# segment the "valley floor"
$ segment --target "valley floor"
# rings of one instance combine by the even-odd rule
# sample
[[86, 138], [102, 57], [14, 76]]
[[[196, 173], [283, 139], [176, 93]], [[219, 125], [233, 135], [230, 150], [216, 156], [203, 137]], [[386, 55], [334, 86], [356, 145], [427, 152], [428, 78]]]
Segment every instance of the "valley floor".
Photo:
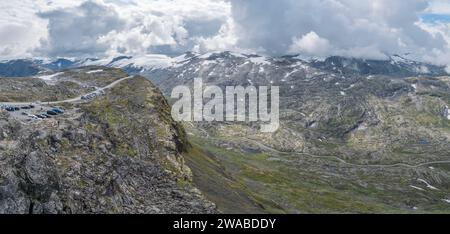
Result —
[[187, 162], [194, 174], [194, 183], [211, 201], [215, 202], [221, 212], [226, 213], [450, 213], [450, 187], [447, 181], [447, 174], [450, 169], [449, 164], [444, 163], [431, 166], [427, 165], [407, 166], [403, 165], [379, 166], [365, 166], [348, 164], [333, 158], [319, 158], [278, 152], [265, 148], [260, 144], [247, 142], [237, 139], [225, 139], [206, 137], [191, 128], [190, 136], [192, 147], [189, 153], [185, 155]]

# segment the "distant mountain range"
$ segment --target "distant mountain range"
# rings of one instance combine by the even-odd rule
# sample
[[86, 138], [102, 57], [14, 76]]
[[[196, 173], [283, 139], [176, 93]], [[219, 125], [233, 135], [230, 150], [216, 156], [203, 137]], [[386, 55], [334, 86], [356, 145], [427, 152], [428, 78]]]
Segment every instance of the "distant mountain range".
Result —
[[14, 77], [33, 76], [43, 72], [52, 72], [79, 67], [93, 65], [120, 68], [132, 74], [179, 67], [191, 62], [206, 61], [217, 61], [221, 60], [253, 63], [254, 64], [272, 64], [287, 63], [292, 64], [297, 63], [343, 75], [353, 74], [366, 75], [412, 76], [427, 75], [433, 76], [448, 75], [445, 66], [439, 66], [412, 60], [400, 55], [392, 55], [386, 60], [381, 60], [350, 58], [334, 56], [322, 60], [312, 59], [306, 59], [298, 55], [293, 55], [277, 57], [268, 57], [252, 54], [244, 54], [229, 52], [213, 52], [202, 54], [188, 52], [176, 57], [171, 57], [164, 55], [126, 56], [121, 56], [113, 58], [97, 59], [93, 58], [81, 59], [72, 59], [60, 58], [52, 60], [50, 59], [21, 59], [4, 61], [0, 62], [0, 76], [9, 77]]

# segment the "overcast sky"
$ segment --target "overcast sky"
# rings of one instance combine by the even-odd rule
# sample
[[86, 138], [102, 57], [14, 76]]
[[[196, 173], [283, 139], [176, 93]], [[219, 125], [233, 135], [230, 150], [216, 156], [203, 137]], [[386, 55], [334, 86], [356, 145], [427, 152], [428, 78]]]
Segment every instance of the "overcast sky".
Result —
[[450, 65], [450, 0], [171, 0], [1, 0], [0, 8], [0, 59], [24, 57], [97, 57], [162, 53], [171, 55], [189, 51], [203, 52], [221, 50], [228, 50], [271, 55], [300, 54], [323, 57], [334, 55], [381, 59], [387, 54], [399, 54], [410, 53], [413, 58], [439, 64]]

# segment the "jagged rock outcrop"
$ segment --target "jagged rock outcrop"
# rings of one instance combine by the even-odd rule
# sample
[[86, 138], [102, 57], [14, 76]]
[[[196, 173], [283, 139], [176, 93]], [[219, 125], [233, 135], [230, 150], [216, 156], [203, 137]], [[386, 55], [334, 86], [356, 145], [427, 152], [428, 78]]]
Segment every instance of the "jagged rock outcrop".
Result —
[[11, 117], [7, 112], [0, 112], [0, 213], [211, 213], [216, 212], [214, 204], [206, 200], [199, 191], [191, 183], [191, 173], [181, 154], [188, 146], [183, 128], [172, 120], [169, 106], [159, 90], [143, 77], [136, 77], [122, 82], [109, 90], [106, 95], [86, 103], [63, 103], [66, 113], [55, 118], [38, 121], [24, 122]]

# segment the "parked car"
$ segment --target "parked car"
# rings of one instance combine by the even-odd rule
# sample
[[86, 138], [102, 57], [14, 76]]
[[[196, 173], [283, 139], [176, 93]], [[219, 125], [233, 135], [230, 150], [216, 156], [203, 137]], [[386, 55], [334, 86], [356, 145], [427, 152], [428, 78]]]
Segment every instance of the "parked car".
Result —
[[51, 110], [50, 110], [46, 112], [48, 113], [46, 114], [50, 115], [55, 116], [53, 115], [58, 115], [58, 113]]
[[59, 114], [63, 114], [64, 112], [64, 110], [59, 108], [54, 108], [50, 110]]

